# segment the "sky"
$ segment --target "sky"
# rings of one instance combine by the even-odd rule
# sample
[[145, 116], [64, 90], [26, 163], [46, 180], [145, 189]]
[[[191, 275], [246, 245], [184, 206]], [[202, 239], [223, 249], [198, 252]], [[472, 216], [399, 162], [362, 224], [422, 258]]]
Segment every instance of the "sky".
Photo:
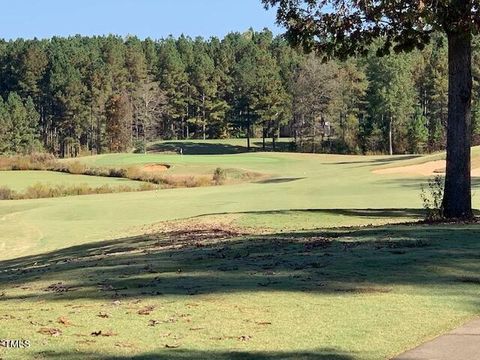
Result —
[[209, 37], [213, 36], [222, 37], [230, 31], [244, 31], [251, 27], [258, 31], [268, 26], [275, 34], [281, 33], [282, 29], [275, 25], [275, 10], [266, 11], [259, 0], [14, 0], [0, 0], [2, 10], [0, 14], [0, 38], [8, 39], [23, 38], [49, 38], [53, 36], [114, 34], [119, 35], [135, 35], [141, 38], [149, 37], [156, 39], [172, 35], [177, 36], [184, 34], [193, 37], [198, 36]]

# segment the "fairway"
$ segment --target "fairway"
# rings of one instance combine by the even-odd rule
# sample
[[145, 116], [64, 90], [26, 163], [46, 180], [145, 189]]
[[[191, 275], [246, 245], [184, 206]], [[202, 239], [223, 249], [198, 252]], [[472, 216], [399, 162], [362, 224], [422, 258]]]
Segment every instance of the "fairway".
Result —
[[[167, 173], [180, 174], [212, 174], [215, 168], [236, 169], [243, 172], [252, 171], [266, 175], [266, 179], [232, 185], [184, 189], [167, 189], [149, 192], [78, 196], [76, 197], [5, 202], [0, 203], [0, 212], [7, 220], [1, 225], [6, 229], [0, 233], [0, 243], [5, 251], [1, 256], [6, 258], [42, 252], [91, 241], [120, 237], [126, 234], [140, 234], [144, 226], [164, 221], [210, 215], [230, 214], [246, 225], [260, 225], [278, 230], [293, 230], [352, 225], [364, 225], [394, 221], [399, 222], [408, 220], [413, 214], [408, 211], [396, 211], [393, 215], [381, 216], [352, 211], [356, 209], [410, 209], [420, 207], [419, 192], [422, 179], [378, 175], [371, 173], [377, 166], [402, 162], [404, 158], [315, 155], [283, 153], [253, 153], [230, 155], [208, 155], [116, 154], [82, 158], [87, 163], [100, 166], [127, 166], [151, 164], [167, 164], [172, 166]], [[299, 215], [298, 221], [277, 221], [285, 211], [292, 211]], [[13, 247], [18, 248], [20, 243], [25, 252], [17, 253], [9, 250]], [[11, 226], [12, 222], [25, 223], [24, 227]], [[25, 236], [25, 228], [36, 229]], [[12, 238], [18, 239], [14, 244], [8, 240]], [[329, 210], [324, 212], [310, 210]]]
[[[5, 201], [0, 203], [0, 246], [1, 250], [0, 297], [1, 331], [12, 337], [30, 339], [35, 345], [25, 351], [0, 349], [5, 359], [131, 359], [230, 359], [233, 352], [238, 359], [386, 359], [446, 331], [477, 315], [479, 249], [476, 239], [477, 225], [459, 228], [444, 225], [434, 229], [417, 225], [384, 226], [421, 219], [420, 186], [428, 177], [410, 177], [403, 174], [377, 174], [375, 170], [420, 164], [428, 159], [422, 157], [352, 156], [250, 152], [221, 155], [156, 153], [103, 155], [79, 159], [91, 166], [126, 168], [157, 164], [169, 164], [168, 175], [210, 175], [217, 167], [240, 173], [260, 173], [263, 177], [232, 185], [31, 200]], [[40, 180], [103, 183], [130, 182], [125, 180], [41, 172], [4, 172], [2, 176], [20, 188]], [[378, 227], [354, 228], [367, 225]]]
[[[197, 217], [216, 218], [228, 214], [232, 222], [244, 226], [279, 231], [284, 231], [358, 225], [381, 224], [392, 222], [403, 222], [421, 217], [417, 209], [421, 208], [420, 187], [429, 178], [418, 176], [413, 177], [402, 174], [375, 175], [374, 170], [389, 167], [397, 167], [423, 161], [423, 157], [401, 156], [394, 157], [380, 156], [349, 156], [259, 152], [221, 155], [115, 154], [81, 158], [88, 165], [118, 167], [141, 166], [148, 164], [167, 164], [171, 166], [165, 174], [212, 174], [217, 167], [239, 171], [263, 174], [264, 179], [232, 185], [182, 189], [166, 189], [147, 192], [78, 196], [48, 199], [9, 201], [0, 202], [1, 223], [0, 246], [4, 251], [0, 256], [5, 259], [47, 251], [87, 242], [140, 234], [148, 227], [163, 221]], [[128, 183], [128, 180], [91, 177], [51, 173], [55, 179], [65, 179], [82, 182], [86, 179], [91, 181]], [[22, 179], [17, 186], [25, 186], [36, 183], [36, 178], [22, 172], [5, 172], [6, 175]], [[474, 197], [475, 205], [479, 205], [479, 199]], [[478, 150], [473, 151], [476, 160]], [[25, 224], [19, 227], [14, 223]]]

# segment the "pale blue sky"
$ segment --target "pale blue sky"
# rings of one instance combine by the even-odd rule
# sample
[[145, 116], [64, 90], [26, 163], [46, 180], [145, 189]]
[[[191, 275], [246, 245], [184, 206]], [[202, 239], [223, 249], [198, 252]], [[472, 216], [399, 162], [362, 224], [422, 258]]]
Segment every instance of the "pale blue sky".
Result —
[[165, 37], [171, 34], [175, 36], [182, 34], [207, 37], [214, 36], [222, 37], [230, 31], [243, 31], [251, 27], [258, 30], [268, 27], [276, 33], [282, 32], [275, 24], [275, 11], [265, 11], [260, 0], [0, 0], [1, 7], [0, 18], [0, 38], [48, 38], [56, 35], [65, 36], [78, 34], [87, 35], [117, 34], [122, 35], [136, 35], [142, 38], [148, 37], [157, 38]]

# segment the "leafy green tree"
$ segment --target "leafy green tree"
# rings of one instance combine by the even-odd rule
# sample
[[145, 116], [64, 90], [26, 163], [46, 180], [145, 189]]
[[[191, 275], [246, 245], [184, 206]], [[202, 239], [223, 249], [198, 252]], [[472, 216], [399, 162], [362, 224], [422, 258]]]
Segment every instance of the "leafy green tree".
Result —
[[38, 125], [39, 115], [35, 108], [33, 101], [29, 97], [24, 103], [17, 93], [12, 92], [9, 95], [6, 102], [0, 101], [0, 135], [1, 149], [3, 153], [28, 153], [40, 148], [40, 143], [38, 140]]
[[440, 150], [444, 148], [448, 113], [448, 56], [445, 44], [446, 40], [442, 36], [438, 36], [425, 50], [426, 64], [425, 73], [423, 77], [425, 84], [425, 90], [424, 113], [428, 120], [429, 138], [428, 145], [430, 151]]
[[480, 21], [479, 2], [475, 0], [462, 0], [440, 1], [435, 0], [381, 1], [350, 1], [347, 5], [344, 1], [328, 0], [304, 0], [300, 1], [280, 0], [262, 0], [268, 6], [278, 5], [278, 20], [288, 28], [287, 37], [296, 43], [300, 43], [307, 49], [315, 49], [321, 52], [342, 57], [367, 51], [373, 40], [380, 38], [384, 39], [383, 47], [377, 52], [381, 55], [388, 53], [392, 48], [397, 51], [410, 51], [416, 48], [423, 48], [430, 40], [434, 31], [445, 32], [448, 41], [449, 91], [447, 135], [447, 165], [443, 205], [446, 218], [473, 218], [471, 195], [471, 156], [470, 152], [471, 140], [472, 59], [472, 37], [478, 30]]
[[132, 144], [131, 134], [132, 114], [132, 109], [129, 97], [126, 93], [121, 94], [114, 94], [109, 99], [106, 106], [106, 134], [109, 151], [114, 152], [125, 152]]
[[390, 154], [397, 153], [406, 153], [408, 145], [405, 141], [407, 129], [407, 125], [414, 112], [414, 107], [417, 102], [415, 87], [412, 74], [412, 60], [409, 54], [394, 55], [386, 56], [380, 61], [377, 57], [372, 56], [368, 59], [367, 72], [369, 83], [369, 87], [367, 93], [369, 108], [369, 114], [371, 121], [375, 122], [379, 128], [383, 130], [386, 147]]
[[164, 92], [167, 100], [167, 104], [165, 108], [164, 115], [166, 122], [164, 125], [163, 130], [165, 137], [175, 138], [179, 136], [178, 129], [180, 128], [182, 139], [185, 135], [185, 131], [188, 132], [185, 128], [187, 114], [188, 100], [188, 77], [185, 66], [177, 49], [175, 42], [173, 38], [169, 38], [162, 43], [159, 52], [159, 80], [162, 91]]
[[295, 126], [296, 134], [299, 139], [301, 148], [306, 148], [306, 143], [310, 144], [312, 153], [318, 151], [317, 143], [320, 137], [323, 141], [323, 138], [326, 134], [325, 124], [332, 122], [337, 105], [335, 100], [340, 98], [341, 92], [341, 87], [339, 79], [340, 74], [340, 70], [337, 64], [333, 61], [325, 63], [320, 59], [311, 55], [302, 66], [298, 74], [294, 87], [294, 105], [296, 122]]
[[428, 139], [428, 124], [426, 116], [423, 113], [421, 108], [417, 107], [414, 115], [408, 125], [407, 136], [408, 140], [409, 152], [412, 153], [422, 153], [427, 143]]

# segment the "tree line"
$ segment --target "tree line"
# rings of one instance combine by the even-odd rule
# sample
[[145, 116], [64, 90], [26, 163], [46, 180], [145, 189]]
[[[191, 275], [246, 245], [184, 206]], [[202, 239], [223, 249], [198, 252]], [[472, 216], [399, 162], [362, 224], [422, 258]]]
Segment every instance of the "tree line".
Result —
[[[275, 37], [267, 30], [259, 32], [250, 30], [244, 33], [230, 33], [222, 39], [180, 37], [157, 40], [115, 36], [54, 38], [46, 40], [26, 40], [0, 41], [0, 153], [24, 153], [42, 149], [62, 157], [77, 156], [82, 153], [122, 152], [157, 139], [195, 139], [245, 137], [249, 147], [251, 137], [270, 139], [274, 149], [276, 140], [280, 136], [292, 138], [291, 150], [315, 152], [366, 153], [421, 153], [444, 149], [448, 96], [448, 59], [444, 35], [437, 34], [423, 49], [404, 54], [395, 54], [377, 57], [376, 50], [382, 46], [381, 41], [373, 44], [367, 56], [325, 62], [313, 55], [308, 55], [293, 47], [281, 36]], [[475, 82], [473, 122], [473, 134], [479, 133], [479, 87]], [[480, 43], [474, 42], [474, 74], [480, 74]]]

